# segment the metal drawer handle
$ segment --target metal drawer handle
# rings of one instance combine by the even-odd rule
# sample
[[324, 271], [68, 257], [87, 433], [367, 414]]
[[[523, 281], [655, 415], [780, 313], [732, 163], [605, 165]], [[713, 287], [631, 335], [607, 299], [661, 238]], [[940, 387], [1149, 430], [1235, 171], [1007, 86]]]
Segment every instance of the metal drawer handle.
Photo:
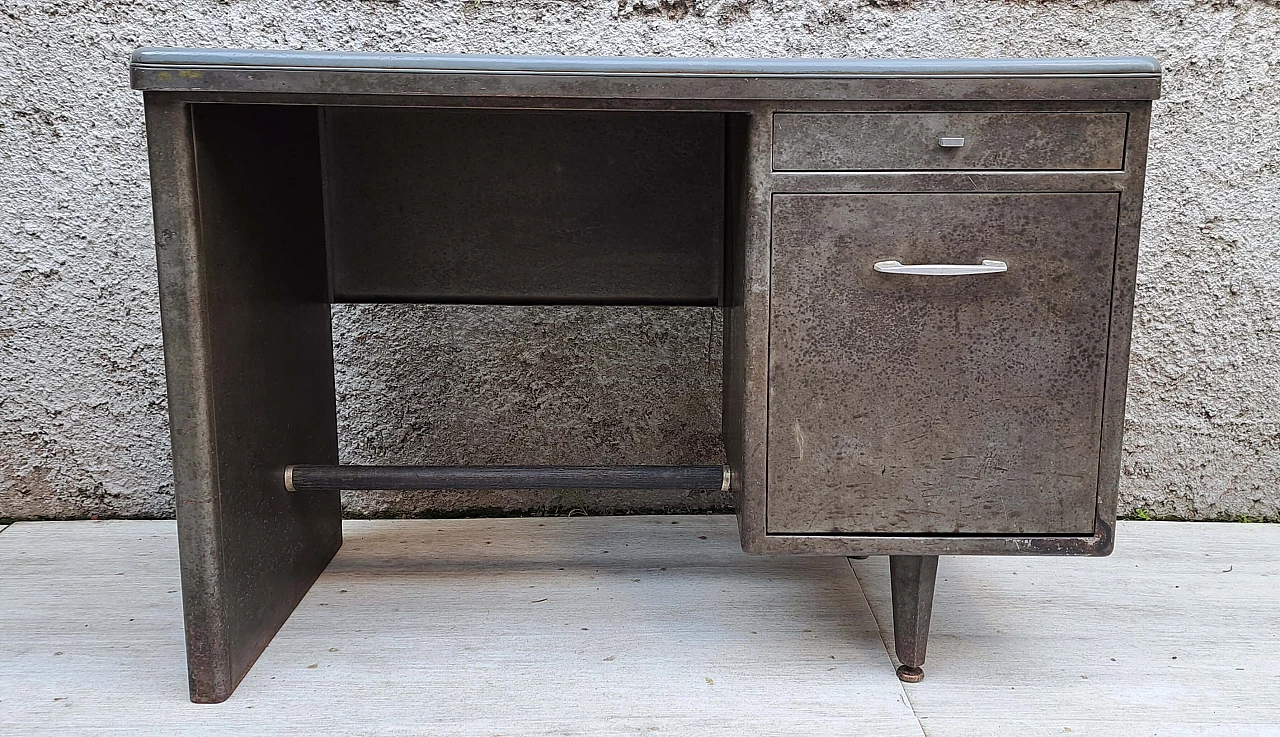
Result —
[[1000, 273], [1008, 271], [1008, 266], [1006, 262], [997, 260], [983, 260], [981, 265], [941, 264], [903, 265], [900, 261], [894, 260], [876, 262], [872, 268], [877, 272], [893, 274], [948, 276]]
[[941, 137], [938, 144], [942, 147], [964, 147], [966, 138], [961, 137]]

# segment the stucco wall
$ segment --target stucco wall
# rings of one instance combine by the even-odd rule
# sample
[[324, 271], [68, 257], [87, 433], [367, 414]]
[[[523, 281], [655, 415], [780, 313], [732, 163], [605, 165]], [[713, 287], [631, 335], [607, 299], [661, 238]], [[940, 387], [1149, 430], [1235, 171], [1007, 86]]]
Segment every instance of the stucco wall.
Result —
[[[374, 0], [133, 2], [0, 0], [0, 517], [161, 516], [173, 514], [161, 350], [140, 97], [127, 88], [127, 58], [136, 46], [167, 45], [558, 54], [793, 56], [1048, 56], [1151, 53], [1166, 64], [1165, 95], [1155, 108], [1120, 508], [1200, 518], [1242, 514], [1275, 516], [1280, 509], [1280, 78], [1280, 6], [1273, 0], [1116, 2], [1009, 0], [655, 0], [378, 2]], [[410, 307], [365, 306], [335, 309], [343, 460], [373, 462], [715, 462], [719, 455], [718, 327], [714, 310]], [[495, 494], [480, 500], [485, 509], [700, 509], [725, 504], [718, 494], [596, 498], [549, 494], [534, 498]], [[347, 508], [362, 514], [460, 512], [458, 497], [381, 500], [352, 496]]]

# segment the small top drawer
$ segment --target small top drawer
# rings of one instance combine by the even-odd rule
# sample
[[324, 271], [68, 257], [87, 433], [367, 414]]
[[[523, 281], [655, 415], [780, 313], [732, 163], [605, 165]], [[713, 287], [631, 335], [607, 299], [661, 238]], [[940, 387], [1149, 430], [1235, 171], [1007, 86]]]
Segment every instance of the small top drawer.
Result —
[[1122, 170], [1128, 114], [1124, 113], [1083, 113], [964, 112], [960, 113], [778, 113], [774, 115], [773, 169], [777, 171], [886, 170]]

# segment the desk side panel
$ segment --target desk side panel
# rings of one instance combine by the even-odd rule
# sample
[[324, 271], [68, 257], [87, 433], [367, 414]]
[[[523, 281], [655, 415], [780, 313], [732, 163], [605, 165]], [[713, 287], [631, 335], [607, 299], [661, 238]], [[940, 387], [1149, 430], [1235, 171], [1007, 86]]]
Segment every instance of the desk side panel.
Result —
[[220, 560], [219, 499], [215, 482], [216, 468], [207, 354], [208, 325], [199, 232], [199, 213], [195, 176], [195, 163], [189, 106], [165, 93], [146, 93], [145, 106], [168, 401], [190, 689], [192, 700], [208, 700], [235, 687], [230, 677]]
[[338, 493], [293, 495], [283, 489], [282, 470], [287, 463], [337, 463], [336, 417], [319, 172], [317, 118], [315, 108], [205, 105], [184, 107], [154, 103], [149, 114], [166, 350], [192, 701], [225, 701], [341, 544]]
[[747, 147], [748, 119], [746, 115], [736, 114], [727, 118], [726, 136], [724, 280], [723, 292], [722, 439], [727, 463], [732, 472], [731, 485], [735, 507], [740, 519], [745, 507], [741, 480], [744, 457], [745, 349], [743, 312], [744, 294], [744, 258], [743, 245], [747, 239], [748, 223], [747, 180], [750, 157]]
[[1118, 502], [1118, 490], [1122, 466], [1123, 436], [1140, 237], [1150, 125], [1151, 103], [1136, 103], [1130, 113], [1125, 157], [1127, 178], [1121, 190], [1107, 368], [1099, 474], [1099, 486], [1097, 506], [1097, 534], [1104, 538], [1103, 553], [1109, 553], [1112, 548]]
[[739, 175], [735, 184], [734, 237], [730, 242], [727, 292], [734, 296], [726, 301], [725, 426], [726, 453], [732, 472], [741, 543], [745, 552], [762, 552], [765, 536], [768, 381], [770, 201], [772, 190], [770, 163], [772, 140], [769, 106], [758, 105], [747, 115], [731, 115], [730, 140], [735, 164], [729, 168]]

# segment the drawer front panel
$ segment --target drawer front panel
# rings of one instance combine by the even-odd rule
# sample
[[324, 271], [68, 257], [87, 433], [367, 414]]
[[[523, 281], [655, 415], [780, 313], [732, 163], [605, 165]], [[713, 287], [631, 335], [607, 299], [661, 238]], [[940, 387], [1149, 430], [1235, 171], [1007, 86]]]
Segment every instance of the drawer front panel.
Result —
[[1122, 170], [1127, 121], [1126, 113], [997, 113], [777, 113], [773, 117], [774, 135], [773, 169], [779, 171], [876, 170]]
[[[767, 530], [774, 534], [1093, 534], [1097, 491], [1103, 396], [1119, 195], [1112, 193], [1045, 194], [941, 194], [775, 195], [773, 202], [769, 368]], [[905, 265], [1005, 263], [1007, 272], [941, 276], [877, 272], [873, 265], [889, 260]]]

